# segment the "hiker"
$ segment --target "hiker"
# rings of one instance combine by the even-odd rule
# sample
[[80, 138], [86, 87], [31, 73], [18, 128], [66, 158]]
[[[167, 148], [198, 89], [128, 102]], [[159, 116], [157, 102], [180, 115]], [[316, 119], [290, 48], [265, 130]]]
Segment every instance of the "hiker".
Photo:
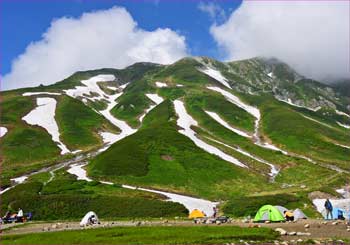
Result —
[[20, 208], [19, 207], [18, 212], [16, 216], [17, 222], [23, 222], [23, 210]]
[[288, 210], [286, 211], [284, 211], [284, 216], [287, 222], [288, 221], [294, 221], [294, 216], [293, 212], [292, 212]]
[[215, 205], [213, 208], [213, 218], [216, 218], [218, 211], [217, 207]]
[[333, 212], [333, 207], [329, 199], [327, 198], [324, 205], [326, 209], [326, 219], [330, 219], [328, 218], [329, 216], [330, 213], [331, 219], [333, 219], [333, 215], [332, 210]]

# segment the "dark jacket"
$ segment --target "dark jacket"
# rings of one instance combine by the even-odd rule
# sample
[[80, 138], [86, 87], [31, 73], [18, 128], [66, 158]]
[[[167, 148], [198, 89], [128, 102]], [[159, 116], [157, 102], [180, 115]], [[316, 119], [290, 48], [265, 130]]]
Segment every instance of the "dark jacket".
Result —
[[328, 200], [326, 200], [325, 205], [324, 205], [326, 209], [332, 211], [333, 208], [331, 202]]

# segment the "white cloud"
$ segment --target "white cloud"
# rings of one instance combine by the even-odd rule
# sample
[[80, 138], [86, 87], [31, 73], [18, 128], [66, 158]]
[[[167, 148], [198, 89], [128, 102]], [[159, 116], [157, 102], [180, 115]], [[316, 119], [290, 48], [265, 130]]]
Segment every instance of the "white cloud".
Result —
[[124, 8], [116, 7], [107, 10], [85, 13], [79, 19], [64, 17], [53, 21], [50, 27], [43, 35], [40, 41], [29, 44], [24, 53], [19, 56], [13, 61], [11, 72], [7, 74], [3, 77], [2, 89], [9, 89], [21, 87], [34, 86], [41, 84], [50, 84], [66, 77], [79, 70], [95, 69], [108, 67], [121, 68], [139, 61], [152, 62], [166, 64], [171, 63], [187, 55], [185, 38], [177, 33], [169, 29], [157, 29], [153, 31], [146, 31], [138, 27], [130, 14]]
[[319, 79], [331, 78], [350, 77], [349, 53], [349, 2], [315, 1], [288, 1], [244, 1], [240, 7], [232, 13], [228, 20], [223, 25], [218, 25], [214, 24], [211, 28], [211, 33], [226, 56], [225, 58], [231, 60], [236, 59], [249, 58], [255, 56], [273, 56], [281, 59], [293, 66], [299, 72], [307, 76]]
[[205, 13], [207, 13], [211, 19], [211, 20], [216, 22], [218, 21], [222, 21], [226, 19], [226, 14], [224, 10], [218, 4], [214, 2], [204, 2], [200, 1], [198, 5], [198, 9]]

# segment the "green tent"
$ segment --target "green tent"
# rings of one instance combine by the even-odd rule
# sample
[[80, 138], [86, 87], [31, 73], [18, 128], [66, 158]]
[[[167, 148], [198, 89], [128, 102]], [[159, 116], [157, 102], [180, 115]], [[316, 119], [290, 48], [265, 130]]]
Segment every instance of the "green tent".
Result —
[[277, 222], [283, 221], [285, 220], [282, 214], [275, 206], [269, 205], [263, 205], [258, 211], [254, 219], [254, 222], [262, 222], [266, 221]]

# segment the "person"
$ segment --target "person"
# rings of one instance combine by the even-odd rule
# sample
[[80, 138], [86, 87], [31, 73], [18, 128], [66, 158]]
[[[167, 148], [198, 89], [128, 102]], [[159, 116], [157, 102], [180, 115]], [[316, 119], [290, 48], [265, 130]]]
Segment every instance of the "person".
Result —
[[23, 222], [23, 210], [20, 208], [19, 207], [18, 212], [16, 218], [17, 218], [17, 222]]
[[328, 218], [330, 214], [331, 219], [333, 219], [333, 215], [332, 210], [333, 212], [333, 207], [329, 199], [327, 198], [324, 205], [326, 210], [326, 219], [330, 219]]
[[340, 220], [345, 220], [345, 218], [343, 212], [343, 211], [338, 209], [338, 213], [337, 216], [339, 217], [336, 217]]
[[218, 210], [216, 206], [214, 206], [213, 209], [213, 218], [216, 218]]
[[284, 211], [284, 216], [287, 222], [288, 221], [294, 221], [294, 216], [293, 212], [292, 212], [288, 210], [286, 211]]

